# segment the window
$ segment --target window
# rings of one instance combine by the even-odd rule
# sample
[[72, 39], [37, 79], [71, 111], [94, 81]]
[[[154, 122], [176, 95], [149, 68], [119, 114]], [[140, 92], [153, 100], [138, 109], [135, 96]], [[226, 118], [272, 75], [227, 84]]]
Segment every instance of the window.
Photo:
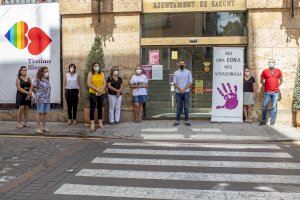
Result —
[[141, 24], [142, 22], [142, 38], [167, 37], [198, 37], [221, 36], [246, 36], [246, 27], [247, 21], [245, 12], [219, 12], [215, 13], [168, 13], [150, 14], [146, 14], [142, 15]]

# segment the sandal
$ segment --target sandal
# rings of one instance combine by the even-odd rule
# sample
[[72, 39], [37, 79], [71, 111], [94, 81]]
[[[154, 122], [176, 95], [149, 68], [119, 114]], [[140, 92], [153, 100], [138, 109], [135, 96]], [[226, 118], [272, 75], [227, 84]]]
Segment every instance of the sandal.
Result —
[[43, 131], [40, 129], [36, 129], [35, 133], [39, 134], [43, 134]]
[[23, 127], [30, 127], [32, 126], [28, 124], [24, 124]]
[[49, 129], [45, 128], [42, 130], [42, 131], [46, 133], [49, 133], [50, 132]]
[[21, 124], [17, 124], [17, 128], [20, 129], [24, 128], [23, 127], [23, 125]]

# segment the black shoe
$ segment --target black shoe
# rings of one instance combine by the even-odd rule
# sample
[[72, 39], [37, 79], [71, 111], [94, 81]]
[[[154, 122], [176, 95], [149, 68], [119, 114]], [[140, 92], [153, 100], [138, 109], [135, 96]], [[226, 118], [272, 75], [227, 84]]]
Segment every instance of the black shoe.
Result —
[[121, 123], [119, 122], [115, 122], [116, 125], [119, 125]]
[[178, 126], [179, 124], [178, 120], [177, 122], [174, 123], [173, 126]]
[[275, 122], [271, 122], [270, 124], [271, 126], [275, 126]]
[[186, 126], [191, 126], [191, 123], [187, 121], [185, 123]]
[[266, 124], [266, 122], [262, 122], [258, 125], [263, 126], [267, 125]]

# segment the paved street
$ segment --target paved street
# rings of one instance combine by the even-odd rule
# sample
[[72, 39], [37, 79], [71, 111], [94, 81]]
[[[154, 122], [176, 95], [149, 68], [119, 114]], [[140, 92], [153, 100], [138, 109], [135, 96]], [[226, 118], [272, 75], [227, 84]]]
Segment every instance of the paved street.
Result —
[[300, 199], [300, 146], [296, 143], [278, 143], [246, 140], [247, 136], [241, 136], [232, 140], [220, 137], [209, 141], [208, 136], [205, 140], [197, 142], [178, 138], [175, 133], [174, 140], [170, 139], [171, 134], [153, 133], [149, 139], [142, 141], [110, 140], [98, 139], [89, 140], [60, 138], [1, 138], [1, 180], [6, 176], [12, 178], [1, 185], [1, 199], [44, 200], [90, 200], [99, 199], [104, 200], [131, 199], [182, 199], [193, 200], [199, 199], [208, 200], [239, 199], [254, 200], [267, 199], [274, 200], [278, 199], [293, 200]]

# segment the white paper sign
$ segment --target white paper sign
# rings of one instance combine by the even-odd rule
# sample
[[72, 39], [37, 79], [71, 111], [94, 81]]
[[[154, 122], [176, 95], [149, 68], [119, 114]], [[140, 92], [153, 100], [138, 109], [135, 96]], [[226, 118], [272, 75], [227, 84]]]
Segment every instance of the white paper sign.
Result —
[[48, 67], [50, 75], [51, 91], [51, 103], [61, 103], [60, 49], [60, 24], [59, 3], [47, 3], [43, 4], [34, 4], [8, 5], [0, 6], [0, 74], [0, 103], [16, 103], [16, 88], [15, 83], [20, 66], [26, 66], [28, 69], [28, 75], [34, 79], [37, 71], [40, 67], [44, 66]]
[[163, 80], [163, 65], [152, 65], [152, 80]]
[[213, 56], [213, 84], [212, 115], [211, 122], [243, 122], [243, 80], [244, 52], [244, 48], [236, 47], [214, 47]]

